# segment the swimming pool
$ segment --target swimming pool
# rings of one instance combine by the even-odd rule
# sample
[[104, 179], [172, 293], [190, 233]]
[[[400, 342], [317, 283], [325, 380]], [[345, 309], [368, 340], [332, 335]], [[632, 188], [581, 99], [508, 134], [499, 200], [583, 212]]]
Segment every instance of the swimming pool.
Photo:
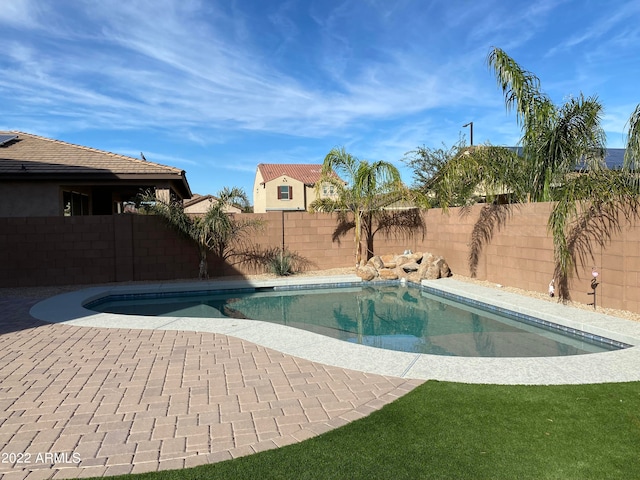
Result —
[[363, 284], [290, 286], [214, 291], [148, 293], [107, 296], [86, 304], [86, 308], [96, 311], [129, 315], [206, 318], [214, 322], [216, 318], [250, 319], [294, 327], [352, 343], [396, 351], [447, 356], [470, 357], [557, 357], [610, 351], [628, 347], [624, 343], [546, 322], [527, 315], [489, 309], [483, 304], [471, 304], [434, 295], [418, 287], [404, 285], [397, 282], [383, 282], [375, 284]]

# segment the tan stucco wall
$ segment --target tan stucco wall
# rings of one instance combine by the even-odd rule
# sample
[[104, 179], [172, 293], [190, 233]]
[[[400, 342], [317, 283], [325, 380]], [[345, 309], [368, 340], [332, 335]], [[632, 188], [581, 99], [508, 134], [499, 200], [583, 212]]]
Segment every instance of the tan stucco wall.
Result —
[[[263, 184], [263, 177], [258, 169], [254, 180], [253, 195], [253, 209], [254, 213], [265, 213], [268, 211], [279, 210], [303, 211], [308, 210], [309, 204], [316, 200], [317, 196], [315, 186], [305, 185], [301, 182], [285, 175]], [[293, 200], [278, 200], [277, 195], [277, 188], [281, 185], [289, 185], [293, 186]], [[321, 189], [320, 194], [321, 198], [329, 195], [324, 195]]]
[[265, 186], [262, 184], [263, 178], [258, 168], [254, 181], [253, 194], [253, 209], [254, 213], [266, 213], [266, 191]]
[[[202, 215], [206, 213], [210, 208], [215, 201], [214, 199], [209, 198], [189, 206], [184, 209], [187, 214]], [[241, 210], [239, 208], [231, 206], [227, 206], [222, 210], [226, 213], [241, 213]]]
[[[257, 197], [261, 197], [259, 203], [254, 204], [254, 213], [263, 213], [274, 210], [301, 211], [306, 210], [306, 200], [309, 195], [308, 189], [302, 182], [285, 175], [281, 176], [262, 185], [258, 184], [255, 188], [254, 193], [254, 199], [256, 190], [258, 193]], [[284, 185], [291, 186], [293, 190], [292, 200], [279, 200], [277, 195], [278, 187]], [[312, 195], [311, 200], [315, 199]]]

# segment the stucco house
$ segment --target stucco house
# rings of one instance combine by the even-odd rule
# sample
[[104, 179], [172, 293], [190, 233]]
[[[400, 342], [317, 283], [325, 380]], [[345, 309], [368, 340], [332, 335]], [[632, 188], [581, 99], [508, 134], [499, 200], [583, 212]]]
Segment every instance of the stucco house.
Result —
[[[308, 209], [309, 204], [316, 199], [316, 192], [315, 187], [321, 176], [322, 164], [259, 164], [255, 176], [253, 192], [254, 213], [264, 213], [268, 211], [303, 211]], [[333, 185], [323, 185], [320, 191], [320, 196], [324, 197], [336, 195]]]
[[96, 215], [108, 215], [126, 212], [137, 194], [153, 189], [160, 198], [179, 200], [191, 198], [192, 194], [184, 170], [122, 155], [21, 132], [0, 131], [0, 217]]
[[[213, 195], [207, 194], [208, 195], [193, 194], [192, 198], [183, 200], [184, 211], [188, 214], [193, 215], [203, 215], [211, 208], [212, 204], [216, 203], [220, 200]], [[237, 214], [242, 212], [241, 208], [231, 205], [224, 206], [225, 213], [230, 213]]]

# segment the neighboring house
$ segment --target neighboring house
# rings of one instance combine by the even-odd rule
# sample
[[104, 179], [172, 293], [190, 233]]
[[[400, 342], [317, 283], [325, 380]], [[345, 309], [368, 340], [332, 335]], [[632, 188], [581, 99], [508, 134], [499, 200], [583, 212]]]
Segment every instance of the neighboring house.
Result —
[[[622, 148], [606, 148], [605, 151], [604, 165], [607, 169], [614, 170], [621, 170], [623, 166], [626, 149]], [[508, 189], [504, 187], [492, 193], [493, 201], [497, 203], [508, 203]], [[487, 190], [481, 185], [476, 189], [475, 194], [481, 204], [482, 203], [487, 201]], [[579, 161], [575, 168], [575, 172], [577, 173], [585, 170], [586, 168], [584, 161]], [[521, 156], [523, 151], [522, 147], [506, 147]], [[481, 146], [471, 147], [474, 148], [481, 148]]]
[[[322, 164], [258, 164], [254, 185], [253, 195], [254, 213], [264, 213], [268, 211], [303, 211], [308, 209], [309, 204], [316, 199], [316, 192], [315, 187], [321, 176]], [[321, 185], [320, 194], [321, 198], [335, 196], [334, 185]]]
[[35, 216], [110, 215], [134, 210], [132, 202], [139, 193], [153, 189], [160, 198], [179, 200], [192, 197], [184, 170], [113, 153], [20, 132], [0, 132], [0, 216]]
[[[184, 210], [187, 214], [196, 215], [204, 215], [210, 208], [212, 204], [216, 203], [220, 200], [212, 195], [205, 195], [193, 194], [191, 199], [183, 201]], [[228, 205], [224, 207], [225, 213], [242, 213], [241, 209], [232, 205]]]

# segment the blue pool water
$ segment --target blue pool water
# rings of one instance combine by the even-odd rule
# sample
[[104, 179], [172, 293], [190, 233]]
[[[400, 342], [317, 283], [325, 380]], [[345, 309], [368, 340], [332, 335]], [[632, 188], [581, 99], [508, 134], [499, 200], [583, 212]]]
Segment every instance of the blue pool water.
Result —
[[306, 330], [342, 340], [385, 349], [428, 354], [471, 357], [536, 357], [576, 355], [614, 350], [627, 346], [610, 340], [542, 325], [535, 319], [491, 311], [436, 296], [412, 286], [381, 284], [375, 285], [304, 289], [252, 289], [232, 291], [191, 292], [172, 294], [147, 294], [107, 297], [91, 303], [86, 308], [102, 312], [155, 316], [187, 317], [222, 318], [249, 319], [275, 323]]

